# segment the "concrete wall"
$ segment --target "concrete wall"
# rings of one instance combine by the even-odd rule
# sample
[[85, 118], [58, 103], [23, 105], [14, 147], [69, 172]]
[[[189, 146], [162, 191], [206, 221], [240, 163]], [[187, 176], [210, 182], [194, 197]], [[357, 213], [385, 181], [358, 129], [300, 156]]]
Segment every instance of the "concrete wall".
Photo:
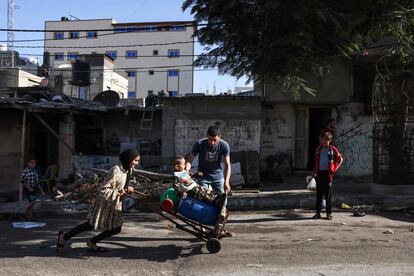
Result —
[[[53, 57], [55, 53], [61, 53], [65, 54], [75, 51], [79, 54], [104, 53], [107, 51], [116, 51], [118, 56], [115, 62], [115, 68], [123, 68], [122, 71], [136, 71], [136, 77], [130, 77], [129, 87], [130, 91], [136, 91], [136, 98], [142, 98], [147, 96], [148, 90], [152, 90], [156, 93], [161, 90], [168, 91], [177, 91], [181, 94], [192, 93], [193, 89], [193, 63], [194, 45], [193, 41], [194, 27], [187, 27], [182, 31], [170, 31], [162, 30], [156, 31], [115, 33], [112, 31], [106, 31], [98, 32], [98, 37], [90, 39], [84, 38], [87, 30], [102, 29], [111, 29], [138, 26], [136, 27], [151, 26], [156, 26], [180, 24], [188, 25], [192, 22], [171, 22], [135, 23], [117, 24], [113, 19], [100, 19], [96, 20], [50, 21], [45, 22], [45, 29], [54, 30], [85, 30], [78, 33], [83, 38], [75, 39], [53, 40], [53, 32], [45, 33], [46, 43], [46, 47], [60, 46], [68, 48], [58, 49], [49, 49], [52, 57], [52, 64], [57, 65], [62, 64], [67, 62], [67, 57], [62, 61], [53, 61]], [[171, 58], [167, 57], [169, 49], [179, 49], [181, 57]], [[128, 50], [136, 50], [138, 54], [138, 58], [125, 58], [125, 52]], [[168, 70], [176, 69], [180, 70], [178, 77], [168, 77]], [[164, 44], [171, 43], [167, 45], [139, 46], [123, 47], [116, 47], [120, 45]], [[82, 46], [102, 47], [100, 48], [70, 48], [71, 45]], [[69, 36], [69, 32], [64, 32], [65, 39]], [[184, 41], [188, 43], [170, 44], [175, 42], [182, 42]], [[154, 55], [153, 50], [158, 50], [158, 55]], [[149, 70], [154, 70], [154, 74], [149, 74]], [[164, 66], [168, 66], [168, 68], [161, 68]]]
[[[103, 91], [108, 90], [108, 86], [114, 91], [118, 92], [121, 98], [126, 98], [128, 90], [128, 81], [125, 74], [120, 74], [112, 70], [113, 64], [109, 63], [103, 55], [101, 59], [104, 59], [104, 66], [91, 66], [90, 79], [90, 86], [85, 88], [89, 89], [87, 96], [87, 100], [92, 100], [96, 95]], [[72, 67], [69, 63], [67, 68], [57, 68], [51, 72], [50, 76], [51, 84], [54, 88], [56, 93], [58, 93], [57, 84], [55, 80], [57, 76], [61, 76], [63, 78], [63, 82], [62, 93], [69, 96], [75, 97], [79, 97], [79, 91], [80, 87], [71, 84], [72, 78]]]
[[340, 175], [349, 176], [361, 176], [372, 175], [373, 154], [372, 141], [372, 116], [363, 114], [364, 107], [363, 104], [352, 103], [350, 104], [341, 106], [336, 109], [337, 117], [337, 123], [335, 131], [335, 143], [342, 154], [344, 158], [344, 162], [339, 172]]
[[21, 137], [22, 125], [21, 123], [22, 113], [14, 111], [0, 111], [0, 133], [0, 193], [5, 193], [19, 190], [20, 180], [20, 173]]
[[223, 131], [222, 138], [230, 143], [231, 151], [255, 150], [260, 151], [260, 133], [261, 124], [260, 120], [261, 108], [261, 102], [257, 99], [230, 97], [192, 97], [186, 98], [168, 99], [164, 101], [162, 137], [163, 141], [162, 154], [163, 161], [167, 162], [172, 155], [177, 154], [185, 154], [189, 153], [193, 144], [198, 140], [205, 137], [208, 126], [217, 123], [223, 126]]
[[[73, 171], [72, 158], [72, 151], [67, 147], [63, 143], [59, 142], [58, 147], [59, 177], [65, 178]], [[59, 126], [59, 135], [61, 139], [74, 148], [75, 140], [74, 142], [75, 136], [75, 124], [72, 115], [63, 115], [60, 121]]]
[[307, 80], [310, 87], [316, 90], [316, 97], [306, 93], [303, 93], [299, 99], [295, 99], [276, 86], [268, 83], [265, 86], [264, 92], [266, 100], [270, 103], [292, 103], [309, 104], [348, 103], [352, 94], [352, 85], [351, 66], [349, 61], [344, 59], [337, 59], [326, 65], [317, 67], [313, 71], [308, 73], [302, 77]]
[[231, 151], [260, 151], [260, 120], [230, 120], [226, 119], [218, 120], [189, 120], [177, 119], [175, 126], [175, 153], [182, 155], [188, 154], [192, 149], [193, 144], [198, 140], [206, 137], [206, 131], [209, 126], [219, 123], [223, 127], [222, 132], [222, 139], [229, 143]]
[[292, 157], [293, 153], [293, 106], [288, 104], [275, 104], [273, 105], [263, 107], [262, 118], [261, 143], [261, 150], [260, 154], [261, 158], [271, 155], [286, 154]]
[[15, 68], [17, 69], [6, 69], [0, 70], [0, 88], [19, 87], [35, 86], [39, 84], [42, 78], [35, 75], [22, 70]]
[[[336, 145], [344, 157], [344, 162], [338, 174], [345, 176], [361, 176], [372, 175], [372, 116], [364, 114], [364, 105], [361, 103], [349, 103], [351, 104], [333, 106], [334, 113], [333, 116], [337, 121], [335, 131], [334, 145]], [[290, 104], [264, 105], [262, 115], [261, 145], [260, 158], [264, 161], [269, 155], [278, 156], [284, 153], [294, 159], [294, 150], [293, 146], [294, 132], [294, 110], [295, 106]]]

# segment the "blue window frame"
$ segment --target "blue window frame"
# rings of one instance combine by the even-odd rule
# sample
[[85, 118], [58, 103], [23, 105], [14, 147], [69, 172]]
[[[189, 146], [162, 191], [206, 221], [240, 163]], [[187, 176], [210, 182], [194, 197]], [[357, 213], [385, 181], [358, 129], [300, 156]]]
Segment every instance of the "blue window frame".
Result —
[[54, 56], [54, 60], [57, 61], [63, 61], [64, 59], [64, 53], [55, 53]]
[[78, 39], [79, 37], [79, 32], [69, 32], [69, 38], [72, 39]]
[[137, 27], [133, 26], [132, 27], [128, 27], [126, 28], [126, 32], [135, 32], [139, 29]]
[[178, 96], [178, 91], [168, 91], [170, 97], [174, 97]]
[[128, 98], [136, 98], [136, 92], [134, 91], [128, 91]]
[[96, 31], [90, 31], [86, 33], [86, 38], [88, 39], [97, 38], [98, 35]]
[[78, 54], [76, 53], [68, 53], [67, 58], [67, 60], [76, 60]]
[[169, 49], [168, 52], [168, 57], [172, 58], [179, 57], [180, 55], [180, 50], [178, 49]]
[[178, 77], [179, 75], [179, 70], [168, 70], [168, 77]]
[[136, 71], [127, 71], [127, 76], [130, 77], [136, 77]]
[[116, 59], [117, 57], [117, 51], [106, 51], [105, 54], [113, 59]]
[[126, 58], [136, 58], [137, 56], [137, 51], [135, 50], [127, 50], [125, 53]]
[[168, 29], [171, 31], [184, 31], [186, 30], [186, 26], [172, 26]]
[[158, 31], [158, 27], [156, 26], [142, 26], [138, 29], [140, 29], [140, 31], [147, 32], [153, 32]]
[[64, 33], [62, 32], [54, 32], [54, 39], [58, 40], [63, 39], [64, 39]]
[[114, 30], [114, 33], [122, 33], [127, 32], [127, 28], [120, 27], [116, 27]]
[[78, 98], [86, 100], [88, 99], [89, 90], [87, 86], [80, 86], [78, 92]]

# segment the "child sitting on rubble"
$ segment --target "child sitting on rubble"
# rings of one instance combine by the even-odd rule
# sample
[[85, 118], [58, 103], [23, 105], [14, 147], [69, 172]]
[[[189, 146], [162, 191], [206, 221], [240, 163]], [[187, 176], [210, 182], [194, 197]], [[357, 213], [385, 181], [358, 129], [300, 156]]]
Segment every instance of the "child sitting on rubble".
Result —
[[[174, 175], [177, 179], [175, 187], [184, 199], [188, 195], [189, 195], [196, 199], [221, 206], [223, 203], [222, 197], [219, 197], [211, 190], [206, 189], [195, 182], [191, 176], [185, 169], [185, 157], [178, 155], [172, 159], [172, 164], [174, 171]], [[198, 172], [196, 175], [201, 177], [201, 173]]]

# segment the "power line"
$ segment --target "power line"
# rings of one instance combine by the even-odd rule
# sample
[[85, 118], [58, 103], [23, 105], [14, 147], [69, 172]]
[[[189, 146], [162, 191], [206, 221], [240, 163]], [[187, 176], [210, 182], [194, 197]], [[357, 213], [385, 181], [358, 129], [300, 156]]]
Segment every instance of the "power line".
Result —
[[[90, 71], [84, 70], [74, 70], [67, 68], [52, 68], [48, 71], [75, 72], [83, 72], [106, 71], [126, 71], [147, 72], [151, 71], [156, 72], [167, 72], [172, 70], [149, 70], [152, 69], [161, 69], [166, 68], [175, 69], [179, 71], [180, 72], [203, 71], [214, 71], [218, 69], [216, 68], [211, 68], [189, 69], [181, 69], [176, 67], [193, 67], [193, 65], [177, 65], [175, 66], [168, 66], [146, 67], [132, 67], [116, 68], [112, 69], [106, 68], [95, 68], [88, 70]], [[22, 69], [20, 70], [31, 72], [36, 72], [39, 70], [35, 69]], [[0, 68], [0, 70], [15, 70], [19, 68], [17, 68]], [[141, 70], [143, 69], [148, 69], [146, 70]]]
[[176, 42], [156, 43], [144, 44], [140, 44], [120, 45], [109, 45], [89, 46], [54, 46], [34, 45], [18, 45], [13, 47], [16, 48], [36, 48], [55, 49], [65, 49], [69, 48], [78, 49], [85, 49], [106, 48], [117, 48], [134, 47], [155, 46], [171, 45], [180, 44], [184, 44], [195, 43], [192, 41], [178, 41]]
[[[10, 31], [17, 32], [33, 32], [48, 33], [53, 32], [51, 33], [60, 32], [78, 32], [82, 31], [91, 32], [97, 32], [104, 31], [117, 33], [144, 32], [148, 32], [170, 28], [187, 27], [191, 27], [222, 24], [224, 23], [198, 23], [197, 25], [195, 21], [193, 24], [181, 24], [179, 21], [175, 24], [169, 24], [155, 25], [158, 23], [154, 23], [148, 22], [149, 23], [142, 22], [144, 23], [135, 23], [143, 26], [141, 27], [129, 25], [131, 23], [125, 23], [129, 26], [121, 27], [116, 27], [108, 29], [109, 28], [103, 29], [64, 29], [66, 30], [58, 29], [51, 30], [37, 29], [18, 29], [0, 28], [0, 32], [6, 32]], [[118, 25], [122, 25], [120, 22]]]
[[[137, 55], [136, 57], [137, 59], [142, 58], [171, 58], [172, 60], [177, 59], [181, 57], [188, 57], [209, 56], [217, 56], [218, 58], [218, 55], [203, 54], [180, 54], [179, 56], [159, 55]], [[72, 53], [78, 56], [86, 56], [84, 55], [91, 56], [101, 56], [105, 54], [106, 53], [86, 54], [74, 52]], [[19, 53], [20, 56], [40, 56], [38, 57], [44, 56], [44, 54]], [[67, 57], [72, 55], [69, 54], [59, 54], [59, 56]], [[122, 55], [117, 55], [117, 58], [122, 57], [128, 57], [130, 56]], [[55, 55], [54, 53], [50, 53], [52, 57], [53, 56]]]

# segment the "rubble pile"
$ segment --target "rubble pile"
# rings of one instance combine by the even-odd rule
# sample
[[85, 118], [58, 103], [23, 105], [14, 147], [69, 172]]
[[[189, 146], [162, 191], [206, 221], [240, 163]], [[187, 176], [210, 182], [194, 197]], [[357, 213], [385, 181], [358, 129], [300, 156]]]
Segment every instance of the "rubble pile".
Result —
[[174, 176], [143, 171], [139, 171], [137, 175], [130, 181], [130, 185], [135, 188], [133, 190], [144, 193], [154, 198], [160, 198], [163, 192], [169, 188], [173, 185], [175, 180]]
[[[62, 201], [68, 201], [80, 203], [92, 203], [95, 198], [99, 188], [105, 178], [105, 171], [101, 170], [98, 171], [94, 170], [94, 172], [88, 172], [84, 174], [75, 174], [73, 183], [68, 183], [64, 185], [59, 185], [56, 191], [58, 196], [55, 196], [55, 200]], [[165, 190], [171, 187], [174, 183], [175, 178], [171, 175], [161, 174], [140, 170], [130, 178], [130, 186], [134, 187], [134, 190], [138, 192], [144, 193], [154, 198], [159, 198]]]

